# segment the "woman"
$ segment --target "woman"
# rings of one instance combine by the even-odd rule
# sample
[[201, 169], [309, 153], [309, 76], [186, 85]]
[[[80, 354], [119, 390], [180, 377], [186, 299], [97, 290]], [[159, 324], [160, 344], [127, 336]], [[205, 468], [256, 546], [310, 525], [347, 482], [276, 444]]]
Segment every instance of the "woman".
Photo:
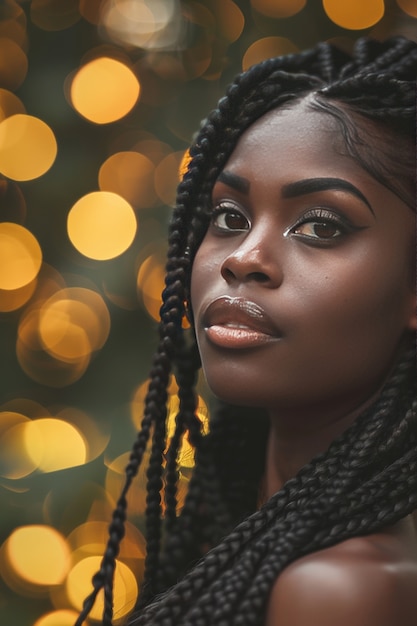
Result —
[[[236, 78], [214, 112], [206, 119], [191, 150], [192, 158], [178, 192], [177, 208], [172, 219], [159, 347], [154, 360], [143, 423], [127, 469], [127, 481], [113, 518], [107, 550], [78, 624], [86, 617], [99, 590], [104, 587], [106, 600], [103, 625], [112, 621], [112, 579], [126, 512], [126, 493], [140, 463], [152, 428], [153, 444], [149, 470], [145, 581], [130, 625], [220, 626], [417, 626], [417, 533], [412, 513], [417, 507], [417, 410], [415, 342], [417, 323], [415, 281], [415, 149], [417, 44], [398, 37], [383, 43], [366, 39], [358, 40], [352, 58], [326, 43], [304, 53], [268, 60]], [[186, 429], [196, 449], [196, 466], [181, 516], [176, 516], [177, 449]], [[178, 380], [181, 405], [164, 472], [166, 511], [162, 519], [160, 497], [165, 446], [166, 389], [172, 367]], [[208, 436], [203, 436], [195, 411], [194, 383], [201, 360], [208, 384], [219, 401]], [[181, 329], [184, 313], [192, 321], [192, 338]]]

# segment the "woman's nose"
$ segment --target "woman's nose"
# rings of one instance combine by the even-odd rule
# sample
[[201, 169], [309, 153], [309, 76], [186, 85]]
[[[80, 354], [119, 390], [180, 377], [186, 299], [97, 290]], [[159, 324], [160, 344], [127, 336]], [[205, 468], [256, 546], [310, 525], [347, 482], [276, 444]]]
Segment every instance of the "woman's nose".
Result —
[[257, 234], [254, 230], [247, 234], [244, 239], [237, 244], [235, 248], [224, 260], [221, 267], [221, 273], [224, 279], [230, 284], [237, 282], [249, 282], [251, 281], [262, 284], [270, 288], [277, 288], [281, 283], [283, 278], [282, 271], [282, 265], [278, 251], [280, 245], [279, 238], [269, 228], [269, 232], [265, 232], [266, 228], [263, 233]]

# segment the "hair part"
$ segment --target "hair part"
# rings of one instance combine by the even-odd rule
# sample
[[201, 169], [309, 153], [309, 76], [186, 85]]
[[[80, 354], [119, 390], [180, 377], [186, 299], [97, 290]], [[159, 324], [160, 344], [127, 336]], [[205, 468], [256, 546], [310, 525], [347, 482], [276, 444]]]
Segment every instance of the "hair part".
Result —
[[[375, 121], [356, 112], [349, 106], [344, 105], [336, 100], [321, 98], [320, 92], [313, 94], [309, 100], [308, 105], [312, 110], [331, 115], [337, 122], [342, 135], [344, 146], [348, 154], [366, 171], [377, 181], [396, 195], [414, 211], [416, 210], [416, 144], [413, 138], [398, 131], [380, 121]], [[397, 146], [396, 151], [391, 150], [393, 145]]]

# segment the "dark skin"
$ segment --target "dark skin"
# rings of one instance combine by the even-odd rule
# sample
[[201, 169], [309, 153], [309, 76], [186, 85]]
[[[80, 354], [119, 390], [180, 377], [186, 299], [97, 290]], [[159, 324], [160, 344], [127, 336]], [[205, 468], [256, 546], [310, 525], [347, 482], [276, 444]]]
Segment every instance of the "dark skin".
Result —
[[[194, 261], [191, 293], [197, 338], [207, 382], [216, 395], [227, 402], [267, 409], [271, 424], [265, 470], [264, 498], [268, 498], [302, 467], [346, 430], [380, 391], [408, 335], [417, 329], [415, 283], [413, 276], [415, 245], [415, 215], [402, 200], [362, 169], [345, 151], [337, 124], [330, 116], [310, 110], [306, 101], [286, 110], [270, 112], [247, 130], [241, 138], [213, 188], [213, 219]], [[265, 626], [417, 626], [417, 530], [411, 515], [393, 527], [374, 535], [349, 540], [299, 559], [284, 570], [272, 589]]]

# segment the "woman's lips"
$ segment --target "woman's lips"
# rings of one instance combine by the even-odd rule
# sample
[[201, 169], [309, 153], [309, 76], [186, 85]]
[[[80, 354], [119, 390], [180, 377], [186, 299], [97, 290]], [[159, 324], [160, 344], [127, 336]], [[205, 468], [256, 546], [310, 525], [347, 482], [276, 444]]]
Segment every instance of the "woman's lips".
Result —
[[206, 335], [210, 342], [220, 347], [235, 349], [242, 349], [260, 346], [277, 340], [281, 338], [281, 333], [259, 305], [251, 301], [241, 298], [223, 296], [210, 303], [203, 316], [203, 325]]

